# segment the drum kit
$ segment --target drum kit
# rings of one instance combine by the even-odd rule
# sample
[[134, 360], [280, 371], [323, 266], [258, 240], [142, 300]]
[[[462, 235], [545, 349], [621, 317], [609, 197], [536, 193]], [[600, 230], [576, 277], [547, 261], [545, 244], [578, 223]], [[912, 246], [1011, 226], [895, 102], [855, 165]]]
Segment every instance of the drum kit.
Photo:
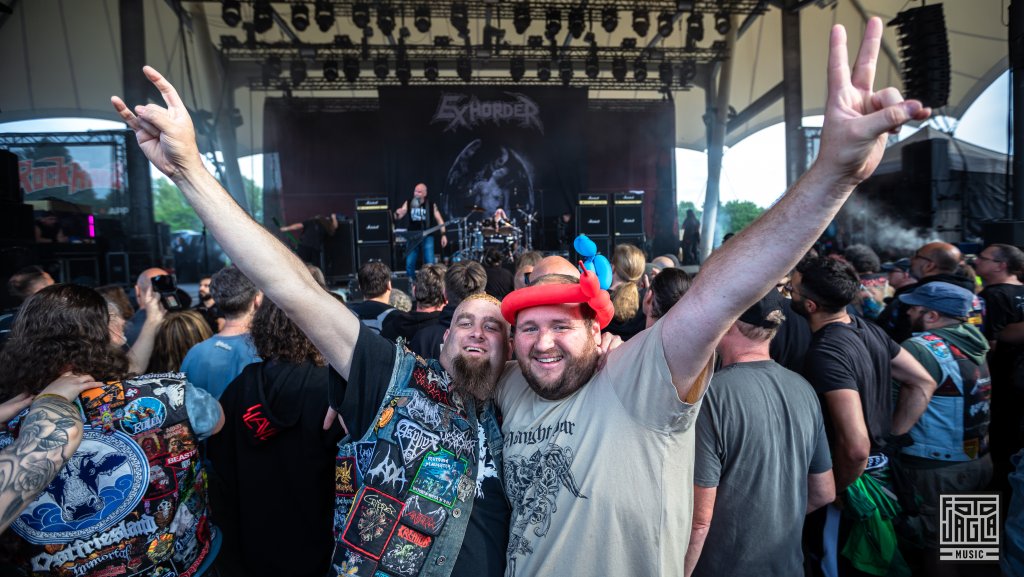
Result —
[[[532, 250], [533, 226], [537, 219], [536, 214], [517, 209], [524, 219], [522, 229], [515, 218], [511, 220], [500, 218], [479, 218], [486, 211], [478, 206], [473, 206], [465, 218], [460, 219], [456, 227], [459, 240], [458, 250], [453, 256], [453, 262], [467, 260], [482, 261], [488, 249], [497, 249], [508, 262], [512, 262], [520, 252]], [[521, 242], [525, 236], [525, 243]]]

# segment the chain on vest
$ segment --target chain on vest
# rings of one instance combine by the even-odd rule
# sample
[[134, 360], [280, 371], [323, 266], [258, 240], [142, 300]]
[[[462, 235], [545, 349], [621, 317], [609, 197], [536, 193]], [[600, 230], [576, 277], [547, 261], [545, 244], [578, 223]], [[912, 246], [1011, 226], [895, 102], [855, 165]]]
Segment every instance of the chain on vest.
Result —
[[[79, 398], [85, 425], [82, 443], [44, 492], [23, 511], [10, 527], [26, 542], [29, 552], [22, 562], [30, 567], [32, 574], [88, 576], [100, 575], [193, 576], [210, 550], [210, 530], [207, 518], [206, 480], [185, 405], [185, 376], [180, 373], [148, 375], [86, 391]], [[0, 435], [0, 445], [7, 446], [18, 436], [18, 422], [27, 411], [9, 423], [7, 432]]]

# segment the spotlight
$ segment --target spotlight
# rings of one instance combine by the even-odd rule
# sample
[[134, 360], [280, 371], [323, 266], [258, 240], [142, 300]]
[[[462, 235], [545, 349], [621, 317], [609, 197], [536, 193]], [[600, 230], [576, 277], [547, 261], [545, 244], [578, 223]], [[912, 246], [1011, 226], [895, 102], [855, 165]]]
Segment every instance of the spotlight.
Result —
[[673, 78], [673, 67], [669, 61], [665, 60], [660, 63], [658, 68], [659, 78], [660, 82], [667, 88], [671, 85]]
[[223, 0], [222, 7], [222, 18], [229, 27], [237, 27], [241, 20], [241, 4], [239, 0]]
[[546, 61], [541, 61], [537, 63], [537, 74], [538, 80], [545, 82], [550, 80], [551, 74], [550, 63]]
[[637, 35], [641, 37], [645, 37], [649, 31], [650, 23], [649, 14], [647, 10], [641, 9], [634, 9], [632, 16], [632, 28]]
[[439, 35], [434, 37], [434, 44], [436, 47], [445, 48], [451, 46], [451, 37], [444, 35]]
[[325, 33], [334, 25], [335, 19], [335, 14], [333, 5], [328, 0], [317, 0], [314, 6], [314, 18], [320, 31]]
[[621, 56], [617, 56], [613, 58], [611, 67], [613, 78], [618, 82], [624, 82], [626, 77], [627, 67], [625, 57]]
[[573, 66], [571, 61], [567, 59], [562, 59], [559, 63], [559, 76], [564, 86], [568, 86], [574, 74]]
[[411, 64], [407, 57], [400, 57], [396, 62], [396, 66], [395, 75], [403, 86], [407, 86], [411, 78]]
[[389, 75], [389, 64], [387, 55], [380, 55], [375, 58], [373, 68], [374, 73], [377, 78], [383, 80]]
[[365, 29], [370, 23], [370, 13], [368, 3], [358, 2], [353, 5], [352, 12], [352, 20], [356, 27], [360, 29]]
[[472, 63], [469, 57], [463, 55], [458, 57], [456, 63], [456, 71], [459, 78], [468, 83], [472, 80]]
[[698, 43], [703, 41], [704, 37], [704, 33], [703, 14], [695, 11], [687, 18], [687, 23], [686, 44], [688, 48], [692, 48]]
[[438, 61], [432, 58], [424, 61], [424, 76], [427, 80], [432, 82], [437, 80], [439, 76], [439, 68]]
[[641, 58], [637, 58], [634, 62], [634, 71], [633, 69], [634, 80], [637, 82], [645, 82], [647, 78], [647, 65], [646, 61]]
[[351, 49], [354, 45], [349, 35], [335, 35], [334, 40], [334, 45], [340, 48]]
[[521, 81], [525, 74], [525, 60], [523, 56], [515, 56], [510, 59], [510, 74], [513, 81], [517, 82]]
[[351, 83], [356, 81], [360, 74], [360, 62], [355, 56], [344, 56], [342, 66], [343, 73], [347, 81]]
[[731, 27], [730, 15], [724, 11], [717, 11], [714, 16], [716, 30], [719, 34], [724, 36], [730, 31]]
[[549, 39], [553, 39], [561, 31], [561, 11], [556, 8], [548, 8], [545, 13], [545, 36]]
[[637, 46], [637, 39], [633, 37], [624, 37], [621, 42], [621, 47], [625, 49], [635, 49]]
[[451, 6], [450, 20], [455, 29], [459, 32], [460, 36], [464, 36], [468, 35], [468, 31], [469, 21], [467, 4], [464, 2], [453, 2]]
[[697, 69], [696, 62], [692, 59], [687, 59], [682, 62], [679, 73], [680, 73], [679, 82], [681, 86], [686, 87], [692, 85], [693, 82], [697, 74]]
[[305, 62], [300, 60], [291, 61], [290, 68], [291, 85], [296, 87], [306, 80], [307, 76], [307, 68]]
[[601, 22], [602, 28], [609, 34], [613, 32], [617, 28], [618, 22], [618, 12], [617, 7], [613, 6], [607, 6], [602, 9]]
[[291, 4], [291, 23], [294, 28], [299, 31], [303, 31], [307, 29], [310, 23], [309, 16], [309, 6], [303, 3]]
[[579, 39], [583, 34], [585, 27], [585, 12], [583, 6], [576, 5], [570, 9], [568, 17], [568, 29], [570, 33], [574, 38]]
[[542, 35], [530, 35], [527, 40], [528, 47], [533, 48], [539, 48], [543, 46], [544, 41]]
[[585, 73], [588, 78], [595, 79], [599, 76], [599, 60], [596, 52], [592, 51], [588, 55], [585, 61]]
[[417, 30], [422, 33], [427, 33], [431, 27], [431, 14], [430, 7], [426, 4], [420, 4], [414, 8], [414, 25]]
[[517, 34], [523, 35], [531, 24], [531, 20], [529, 4], [528, 2], [518, 2], [513, 7], [513, 24]]
[[328, 81], [332, 82], [336, 81], [339, 77], [338, 63], [334, 60], [327, 60], [322, 64], [323, 77]]
[[282, 65], [279, 57], [275, 56], [271, 56], [261, 65], [262, 79], [263, 86], [269, 86], [270, 82], [280, 76], [282, 68]]
[[393, 7], [387, 4], [379, 6], [377, 13], [377, 18], [376, 22], [378, 28], [384, 36], [390, 36], [393, 32], [395, 28], [395, 12]]
[[670, 36], [673, 30], [673, 15], [668, 12], [661, 12], [657, 18], [658, 25], [657, 26], [657, 32], [662, 37], [666, 37]]
[[271, 29], [273, 22], [273, 10], [268, 0], [259, 0], [254, 3], [253, 8], [254, 13], [253, 20], [253, 28], [256, 33], [264, 33]]

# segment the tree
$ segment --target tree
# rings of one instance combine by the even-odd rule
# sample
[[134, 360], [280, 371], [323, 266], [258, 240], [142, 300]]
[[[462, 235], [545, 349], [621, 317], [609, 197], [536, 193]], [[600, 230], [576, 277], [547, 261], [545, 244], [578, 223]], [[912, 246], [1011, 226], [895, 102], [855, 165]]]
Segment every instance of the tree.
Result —
[[[180, 191], [167, 178], [161, 177], [154, 183], [154, 220], [169, 224], [171, 231], [186, 229], [198, 231], [202, 230], [202, 223], [194, 211], [186, 202]], [[263, 197], [262, 188], [255, 185], [251, 179], [243, 177], [247, 200], [253, 217], [258, 222], [262, 222], [263, 212]]]
[[680, 227], [686, 218], [687, 210], [693, 210], [698, 220], [702, 219], [702, 211], [698, 210], [693, 202], [687, 201], [680, 201], [677, 206], [678, 220]]
[[758, 207], [754, 202], [731, 200], [722, 205], [718, 213], [717, 230], [721, 232], [720, 236], [730, 232], [737, 233], [747, 226], [763, 213], [765, 209]]

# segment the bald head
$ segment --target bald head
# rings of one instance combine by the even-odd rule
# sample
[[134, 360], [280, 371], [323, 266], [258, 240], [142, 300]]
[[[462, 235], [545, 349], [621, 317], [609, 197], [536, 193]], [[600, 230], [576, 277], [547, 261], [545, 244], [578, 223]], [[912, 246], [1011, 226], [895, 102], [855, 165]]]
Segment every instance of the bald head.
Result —
[[544, 276], [551, 274], [560, 274], [574, 277], [578, 279], [580, 275], [579, 271], [576, 266], [566, 259], [560, 256], [550, 256], [542, 259], [534, 268], [530, 276], [532, 283]]
[[165, 275], [169, 274], [165, 269], [155, 267], [144, 270], [138, 277], [135, 287], [136, 299], [141, 304], [144, 300], [144, 296], [151, 290], [151, 279], [156, 276]]
[[962, 258], [960, 250], [954, 245], [943, 242], [930, 242], [918, 249], [911, 262], [911, 272], [913, 276], [919, 279], [939, 274], [951, 274], [955, 273]]

